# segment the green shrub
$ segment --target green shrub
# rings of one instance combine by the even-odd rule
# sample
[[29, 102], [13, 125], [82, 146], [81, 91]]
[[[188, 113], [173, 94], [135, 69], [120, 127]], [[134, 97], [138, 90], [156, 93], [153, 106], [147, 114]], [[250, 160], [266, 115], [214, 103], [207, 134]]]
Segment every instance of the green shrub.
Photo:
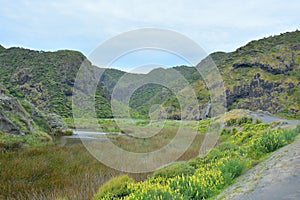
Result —
[[224, 178], [225, 185], [226, 184], [230, 184], [234, 178], [238, 177], [242, 172], [244, 168], [245, 164], [245, 163], [241, 161], [237, 158], [232, 158], [225, 161], [224, 160], [224, 165], [221, 165], [220, 170], [222, 171], [222, 175]]
[[285, 130], [283, 131], [283, 135], [287, 143], [289, 143], [293, 142], [295, 138], [299, 133], [300, 129], [300, 125], [298, 125], [295, 129], [291, 130]]
[[263, 153], [267, 153], [272, 152], [278, 149], [286, 144], [285, 140], [284, 135], [277, 131], [269, 131], [263, 134], [262, 135], [258, 142], [258, 146], [256, 146], [257, 150], [259, 150], [263, 152]]
[[123, 200], [137, 200], [135, 199], [142, 200], [170, 200], [168, 199], [177, 200], [182, 200], [183, 198], [182, 194], [180, 194], [172, 188], [170, 187], [169, 182], [171, 180], [175, 178], [170, 179], [166, 179], [161, 177], [152, 177], [142, 182], [139, 182], [133, 185], [131, 185], [130, 190], [132, 191], [130, 195], [126, 196]]
[[199, 121], [198, 131], [201, 133], [205, 133], [207, 132], [210, 125], [210, 123], [211, 119], [209, 118], [202, 120]]
[[238, 126], [245, 124], [251, 124], [253, 120], [252, 118], [244, 117], [240, 118], [237, 120], [237, 125], [240, 125]]
[[23, 146], [25, 137], [17, 135], [9, 134], [0, 132], [0, 151], [13, 150], [19, 149]]
[[21, 141], [16, 141], [6, 142], [0, 141], [0, 151], [13, 150], [20, 149], [22, 146], [23, 145]]
[[257, 118], [256, 120], [256, 124], [258, 124], [262, 123], [262, 120]]
[[231, 131], [232, 136], [233, 135], [237, 133], [238, 131], [239, 130], [235, 127], [233, 127]]
[[239, 118], [233, 118], [229, 119], [226, 123], [227, 126], [233, 126], [237, 125], [235, 126], [240, 126], [244, 124], [251, 124], [253, 120], [253, 119], [249, 117], [250, 118], [246, 117], [243, 117]]
[[224, 153], [222, 152], [217, 148], [212, 148], [206, 155], [204, 158], [204, 162], [207, 163], [213, 162], [223, 157], [224, 157]]
[[295, 137], [299, 134], [300, 129], [300, 125], [295, 128], [296, 129], [290, 130], [277, 129], [263, 133], [260, 137], [255, 140], [252, 146], [252, 152], [254, 153], [254, 157], [257, 158], [261, 157], [263, 154], [272, 152], [294, 141]]
[[66, 130], [65, 131], [65, 135], [69, 135], [67, 136], [72, 135], [73, 135], [73, 131], [69, 129], [68, 129]]
[[169, 186], [174, 190], [178, 192], [183, 195], [184, 199], [206, 199], [211, 197], [221, 188], [224, 183], [223, 181], [222, 172], [217, 167], [207, 166], [202, 166], [202, 167], [196, 170], [194, 175], [188, 176], [178, 176], [173, 179], [169, 179]]
[[186, 162], [175, 162], [167, 166], [156, 171], [155, 172], [153, 175], [155, 177], [164, 177], [169, 178], [174, 177], [178, 175], [186, 175], [193, 174], [195, 170], [195, 168], [191, 166]]
[[217, 148], [222, 152], [229, 151], [234, 151], [238, 150], [239, 147], [237, 147], [239, 146], [231, 142], [224, 142], [220, 144], [220, 146], [219, 144]]
[[98, 191], [93, 198], [93, 200], [107, 199], [111, 199], [118, 198], [128, 195], [130, 192], [128, 186], [129, 188], [129, 185], [134, 183], [134, 180], [127, 175], [120, 175], [122, 176], [115, 177], [111, 179], [102, 186], [100, 187]]
[[232, 126], [236, 125], [237, 119], [233, 118], [229, 119], [226, 123], [227, 126]]
[[223, 129], [222, 130], [221, 135], [230, 135], [231, 131], [230, 129], [225, 128]]
[[251, 139], [254, 134], [255, 136], [255, 133], [249, 132], [242, 138], [241, 142], [244, 143], [245, 143], [250, 139]]

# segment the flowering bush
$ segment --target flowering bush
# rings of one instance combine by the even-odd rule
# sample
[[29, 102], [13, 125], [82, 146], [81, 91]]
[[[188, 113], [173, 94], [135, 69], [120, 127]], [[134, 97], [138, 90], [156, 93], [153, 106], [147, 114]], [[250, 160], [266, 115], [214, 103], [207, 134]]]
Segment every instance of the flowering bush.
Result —
[[98, 192], [93, 198], [93, 200], [99, 200], [101, 199], [108, 200], [124, 196], [128, 195], [130, 191], [128, 187], [129, 187], [129, 185], [134, 183], [134, 180], [127, 175], [121, 175], [123, 176], [118, 176], [114, 178], [111, 179], [101, 187], [99, 188]]
[[[177, 200], [186, 199], [204, 199], [211, 198], [227, 185], [231, 184], [233, 180], [241, 174], [246, 167], [250, 167], [253, 160], [253, 153], [257, 155], [261, 156], [293, 141], [300, 130], [300, 126], [293, 130], [273, 129], [267, 124], [259, 123], [261, 124], [245, 124], [243, 130], [237, 132], [226, 139], [226, 141], [217, 147], [212, 149], [205, 155], [192, 159], [187, 162], [177, 162], [156, 172], [153, 176], [142, 182], [136, 183], [130, 181], [129, 185], [126, 181], [126, 187], [119, 187], [121, 192], [114, 191], [113, 193], [119, 195], [111, 195], [111, 192], [107, 192], [101, 199], [145, 200], [166, 200], [173, 199]], [[104, 191], [112, 191], [110, 187]], [[104, 190], [100, 188], [99, 192]], [[104, 188], [108, 186], [104, 185]]]

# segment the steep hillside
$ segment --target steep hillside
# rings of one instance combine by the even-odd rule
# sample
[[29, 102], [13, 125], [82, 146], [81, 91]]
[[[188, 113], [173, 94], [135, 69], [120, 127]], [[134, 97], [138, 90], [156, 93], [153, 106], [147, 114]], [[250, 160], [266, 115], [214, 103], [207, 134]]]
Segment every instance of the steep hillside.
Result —
[[[289, 118], [300, 118], [300, 91], [299, 87], [300, 83], [300, 31], [295, 31], [253, 41], [231, 53], [220, 52], [212, 53], [210, 56], [214, 61], [220, 72], [223, 80], [218, 80], [224, 83], [226, 92], [227, 106], [229, 110], [235, 108], [241, 108], [255, 110], [263, 110], [281, 116]], [[176, 119], [181, 118], [179, 104], [174, 94], [168, 89], [158, 85], [152, 84], [148, 84], [136, 90], [133, 95], [130, 101], [130, 105], [134, 116], [144, 117], [149, 115], [149, 112], [155, 104], [162, 105], [162, 113], [168, 113], [167, 117]], [[208, 102], [210, 102], [209, 92], [204, 81], [201, 77], [198, 71], [193, 68], [185, 66], [182, 66], [169, 69], [157, 69], [152, 71], [146, 75], [141, 75], [143, 78], [151, 76], [156, 70], [160, 70], [160, 74], [168, 75], [172, 69], [174, 69], [181, 73], [189, 82], [193, 87], [196, 93], [199, 104], [200, 111], [206, 109]], [[206, 58], [197, 65], [199, 71], [206, 65], [208, 58]], [[168, 80], [173, 83], [169, 85], [176, 85], [176, 80]], [[133, 83], [138, 79], [137, 76], [130, 81]], [[200, 116], [195, 116], [195, 118], [200, 118]]]
[[37, 145], [41, 143], [45, 144], [46, 141], [50, 141], [51, 139], [47, 133], [50, 133], [54, 131], [59, 129], [64, 128], [64, 123], [58, 123], [58, 119], [54, 119], [53, 115], [46, 115], [38, 110], [28, 102], [24, 101], [19, 101], [16, 97], [12, 97], [7, 95], [5, 89], [0, 84], [0, 150], [7, 149], [18, 148], [22, 146], [22, 144]]
[[251, 42], [245, 46], [238, 49], [234, 52], [228, 54], [219, 60], [215, 59], [218, 66], [221, 72], [227, 88], [227, 103], [229, 108], [245, 108], [253, 110], [263, 110], [280, 115], [293, 118], [300, 118], [300, 61], [300, 31], [296, 31]]
[[[210, 55], [219, 69], [223, 80], [218, 80], [224, 83], [226, 91], [227, 106], [229, 110], [235, 108], [241, 108], [253, 110], [263, 110], [281, 116], [300, 119], [300, 40], [300, 31], [296, 31], [253, 41], [231, 53], [217, 52]], [[205, 103], [211, 101], [209, 97], [209, 92], [202, 78], [197, 78], [192, 84], [196, 92], [200, 107], [205, 109]], [[199, 63], [196, 67], [200, 70], [207, 64], [208, 57]], [[195, 72], [188, 77], [198, 77], [199, 73]]]
[[[71, 102], [72, 98], [72, 92], [77, 72], [80, 66], [85, 59], [85, 56], [78, 52], [74, 51], [65, 50], [54, 52], [35, 51], [21, 48], [10, 48], [0, 52], [0, 75], [2, 83], [8, 90], [11, 95], [22, 99], [26, 99], [36, 106], [40, 109], [55, 113], [65, 117], [70, 117], [72, 114], [72, 106]], [[104, 96], [104, 89], [100, 86], [98, 93], [100, 97]], [[107, 103], [107, 99], [105, 98], [100, 99], [106, 103]]]
[[[217, 52], [210, 55], [218, 67], [223, 79], [226, 89], [227, 105], [228, 109], [243, 108], [254, 110], [264, 110], [274, 114], [291, 118], [300, 118], [300, 44], [300, 31], [292, 32], [253, 41], [231, 53]], [[73, 88], [77, 72], [85, 57], [80, 52], [66, 50], [54, 52], [35, 51], [19, 48], [12, 48], [6, 49], [0, 46], [0, 76], [3, 84], [12, 96], [27, 100], [39, 108], [48, 112], [53, 112], [64, 117], [72, 117], [72, 112], [71, 104]], [[180, 66], [170, 69], [155, 69], [146, 75], [138, 74], [130, 74], [114, 69], [107, 69], [101, 78], [96, 95], [96, 109], [99, 117], [111, 117], [111, 94], [115, 86], [125, 74], [130, 81], [122, 84], [118, 89], [128, 90], [144, 78], [155, 77], [155, 74], [167, 76], [174, 69], [185, 77], [195, 90], [200, 110], [204, 109], [211, 100], [205, 83], [195, 68], [184, 66]], [[149, 117], [149, 113], [154, 111], [160, 104], [163, 108], [161, 113], [166, 113], [169, 118], [181, 118], [179, 103], [175, 96], [168, 88], [153, 84], [148, 84], [136, 89], [130, 100], [131, 116], [136, 117]], [[181, 84], [175, 79], [167, 79], [172, 87]], [[208, 57], [196, 65], [199, 70], [204, 66]], [[119, 103], [121, 110], [125, 106]]]

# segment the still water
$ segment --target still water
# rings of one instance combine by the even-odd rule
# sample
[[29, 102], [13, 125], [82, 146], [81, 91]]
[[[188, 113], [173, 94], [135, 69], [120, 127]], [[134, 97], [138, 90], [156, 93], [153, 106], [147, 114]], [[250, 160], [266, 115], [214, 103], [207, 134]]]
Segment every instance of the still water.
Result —
[[109, 133], [101, 132], [87, 131], [77, 130], [73, 130], [73, 135], [69, 136], [53, 136], [54, 142], [60, 146], [66, 146], [82, 143], [82, 140], [87, 141], [100, 140], [105, 141], [109, 139], [106, 136], [109, 134], [113, 134], [115, 135], [120, 133]]

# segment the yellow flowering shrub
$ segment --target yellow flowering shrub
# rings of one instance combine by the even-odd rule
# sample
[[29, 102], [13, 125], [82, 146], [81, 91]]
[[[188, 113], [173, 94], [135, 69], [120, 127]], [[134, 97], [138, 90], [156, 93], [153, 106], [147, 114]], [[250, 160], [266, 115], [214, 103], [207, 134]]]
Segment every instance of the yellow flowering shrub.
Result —
[[[231, 184], [233, 180], [241, 174], [246, 167], [251, 167], [250, 163], [256, 159], [255, 155], [260, 155], [260, 157], [267, 153], [275, 150], [280, 147], [293, 141], [300, 130], [300, 126], [293, 130], [272, 129], [269, 124], [249, 124], [245, 123], [242, 130], [234, 132], [226, 138], [225, 142], [217, 147], [212, 149], [205, 155], [192, 159], [187, 162], [180, 162], [158, 171], [155, 176], [153, 176], [144, 181], [136, 183], [132, 182], [126, 184], [126, 193], [114, 191], [115, 196], [111, 195], [111, 187], [105, 195], [100, 199], [144, 200], [169, 200], [204, 199], [211, 198], [227, 185]], [[182, 171], [181, 167], [187, 168]], [[262, 154], [257, 154], [258, 150]]]
[[171, 188], [164, 178], [160, 177], [155, 177], [157, 178], [151, 178], [143, 182], [135, 183], [137, 184], [132, 184], [130, 188], [132, 192], [132, 193], [124, 198], [122, 199], [127, 200], [167, 200], [171, 199], [178, 200], [183, 200], [183, 196], [179, 193]]

